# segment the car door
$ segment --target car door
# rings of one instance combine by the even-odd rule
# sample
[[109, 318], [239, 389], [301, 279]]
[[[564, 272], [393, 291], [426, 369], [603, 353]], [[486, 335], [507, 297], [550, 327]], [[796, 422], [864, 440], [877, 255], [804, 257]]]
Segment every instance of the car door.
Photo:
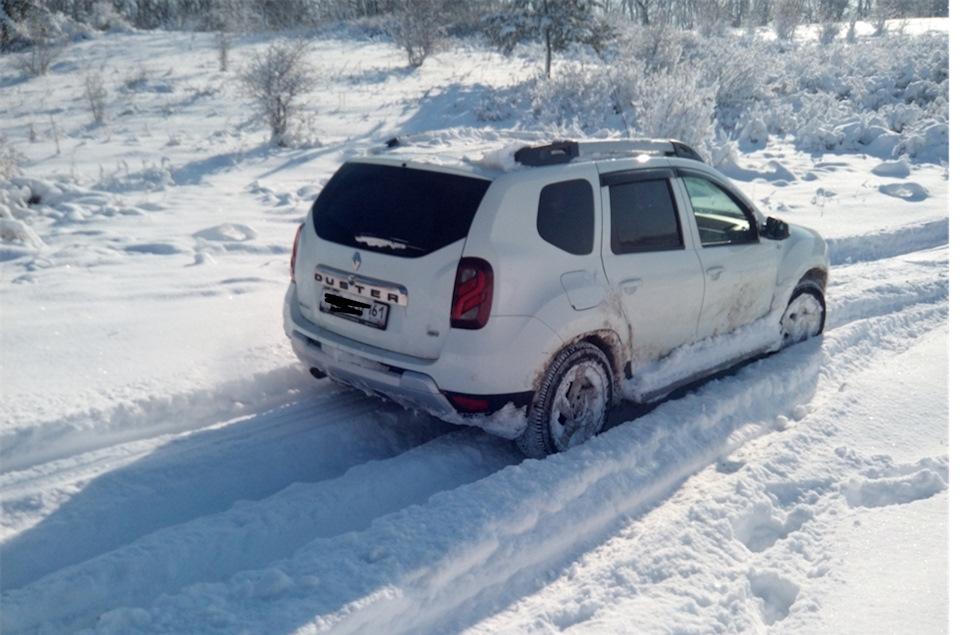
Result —
[[683, 185], [684, 203], [696, 223], [698, 251], [705, 276], [705, 287], [698, 331], [699, 339], [733, 331], [769, 313], [774, 293], [780, 242], [760, 240], [756, 217], [748, 203], [733, 190], [711, 175], [695, 171], [681, 171], [679, 177]]
[[704, 289], [703, 271], [693, 243], [692, 228], [681, 221], [677, 204], [678, 194], [673, 169], [648, 169], [613, 173], [601, 176], [602, 198], [605, 214], [602, 254], [605, 273], [630, 328], [632, 359], [635, 367], [654, 361], [671, 350], [696, 339], [699, 315]]

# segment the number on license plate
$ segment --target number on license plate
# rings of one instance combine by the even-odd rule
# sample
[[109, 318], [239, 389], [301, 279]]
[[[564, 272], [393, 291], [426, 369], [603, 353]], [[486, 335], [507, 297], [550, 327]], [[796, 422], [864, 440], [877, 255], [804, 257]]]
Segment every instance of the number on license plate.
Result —
[[335, 293], [333, 289], [323, 288], [320, 310], [350, 320], [381, 329], [386, 328], [389, 311], [389, 305], [357, 297], [349, 297], [339, 293]]

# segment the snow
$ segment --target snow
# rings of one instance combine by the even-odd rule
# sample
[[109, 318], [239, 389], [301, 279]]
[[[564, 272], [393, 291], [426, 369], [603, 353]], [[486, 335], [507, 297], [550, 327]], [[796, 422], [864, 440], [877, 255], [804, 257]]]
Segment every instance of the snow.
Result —
[[[944, 122], [919, 125], [921, 113], [904, 102], [865, 127], [825, 107], [817, 125], [786, 136], [756, 125], [709, 155], [765, 213], [821, 231], [831, 247], [826, 334], [713, 378], [653, 407], [625, 404], [614, 410], [611, 430], [561, 455], [525, 461], [511, 442], [468, 427], [453, 426], [309, 376], [295, 360], [281, 328], [292, 238], [313, 199], [340, 162], [398, 137], [490, 169], [517, 169], [510, 152], [522, 141], [574, 136], [585, 120], [540, 126], [520, 113], [542, 63], [532, 52], [508, 59], [472, 43], [450, 48], [412, 71], [391, 43], [331, 34], [311, 40], [311, 55], [324, 74], [308, 102], [293, 147], [270, 147], [268, 131], [220, 64], [210, 34], [109, 32], [71, 44], [46, 76], [29, 79], [0, 66], [0, 138], [21, 157], [22, 174], [0, 177], [0, 388], [0, 535], [3, 633], [404, 632], [428, 633], [797, 632], [948, 632], [949, 182]], [[642, 376], [648, 384], [669, 384], [701, 356], [750, 350], [756, 334], [748, 330], [674, 353]], [[105, 124], [95, 125], [83, 96], [84, 76], [99, 68], [110, 96]], [[252, 35], [237, 41], [230, 62], [237, 66], [267, 40]], [[583, 61], [558, 59], [557, 75], [568, 82]], [[875, 86], [892, 90], [888, 77], [876, 76]]]

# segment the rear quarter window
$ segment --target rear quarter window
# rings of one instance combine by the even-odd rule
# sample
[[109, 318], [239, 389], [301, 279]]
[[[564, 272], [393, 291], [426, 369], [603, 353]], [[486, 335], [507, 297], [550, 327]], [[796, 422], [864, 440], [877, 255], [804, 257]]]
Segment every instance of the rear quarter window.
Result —
[[466, 237], [477, 210], [490, 184], [486, 179], [398, 166], [360, 163], [345, 163], [334, 175], [323, 189], [313, 205], [313, 222], [317, 234], [325, 240], [367, 251], [377, 251], [410, 258], [429, 254]]
[[594, 193], [591, 185], [585, 178], [549, 184], [541, 190], [538, 209], [537, 226], [539, 235], [547, 242], [569, 253], [576, 255], [586, 255], [592, 252], [594, 240]]

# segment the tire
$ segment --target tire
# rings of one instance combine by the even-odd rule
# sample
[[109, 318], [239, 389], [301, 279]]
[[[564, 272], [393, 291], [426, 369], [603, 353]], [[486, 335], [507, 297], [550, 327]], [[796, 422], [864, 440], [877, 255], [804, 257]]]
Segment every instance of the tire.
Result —
[[527, 428], [516, 443], [527, 457], [540, 458], [562, 451], [586, 441], [602, 431], [606, 424], [613, 397], [613, 375], [609, 361], [602, 351], [588, 342], [578, 342], [561, 351], [549, 366], [530, 406]]
[[784, 347], [818, 336], [823, 332], [826, 314], [826, 307], [822, 292], [816, 284], [801, 282], [794, 291], [780, 322], [782, 342]]

